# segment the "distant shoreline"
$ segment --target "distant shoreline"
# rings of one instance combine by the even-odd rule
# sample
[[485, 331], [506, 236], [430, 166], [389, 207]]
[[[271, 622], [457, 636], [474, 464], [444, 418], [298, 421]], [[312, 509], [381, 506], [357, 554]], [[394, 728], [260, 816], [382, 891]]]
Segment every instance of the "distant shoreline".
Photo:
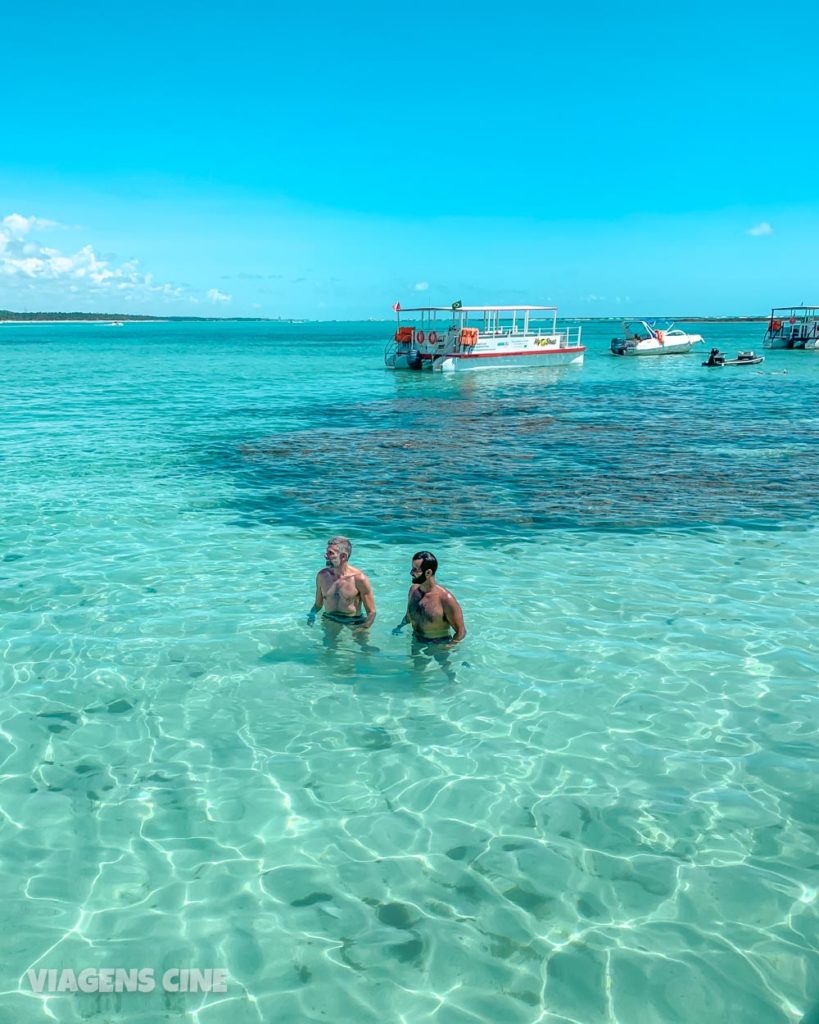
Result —
[[126, 316], [106, 315], [102, 316], [74, 317], [46, 314], [33, 314], [25, 317], [7, 316], [0, 316], [0, 324], [93, 324], [108, 325], [156, 323], [266, 323], [299, 324], [315, 322], [302, 319], [240, 317], [191, 317], [173, 316], [165, 317], [143, 316]]
[[45, 316], [40, 318], [12, 319], [0, 318], [0, 324], [37, 324], [41, 323], [92, 324], [99, 324], [105, 326], [118, 325], [126, 323], [163, 323], [168, 321], [158, 318], [144, 318], [139, 320], [131, 319], [97, 318], [89, 319], [50, 318]]
[[647, 318], [632, 318], [615, 316], [601, 317], [559, 317], [559, 319], [566, 319], [599, 322], [634, 322], [644, 319], [651, 323], [656, 320], [672, 321], [676, 323], [683, 322], [716, 323], [766, 323], [769, 319], [769, 315], [735, 316], [696, 316], [686, 315], [684, 316], [660, 316]]
[[[0, 311], [0, 324], [94, 324], [189, 323], [268, 323], [294, 325], [313, 323], [392, 323], [391, 319], [362, 318], [357, 320], [340, 320], [336, 318], [325, 321], [297, 318], [229, 317], [189, 317], [179, 316], [159, 317], [147, 315], [78, 314], [74, 316], [48, 313], [28, 314], [24, 316], [8, 315], [9, 311]], [[769, 315], [733, 316], [706, 316], [687, 315], [650, 318], [678, 322], [721, 323], [763, 323], [768, 321]], [[588, 316], [562, 316], [558, 319], [604, 323], [619, 323], [630, 319], [617, 316], [594, 317]]]

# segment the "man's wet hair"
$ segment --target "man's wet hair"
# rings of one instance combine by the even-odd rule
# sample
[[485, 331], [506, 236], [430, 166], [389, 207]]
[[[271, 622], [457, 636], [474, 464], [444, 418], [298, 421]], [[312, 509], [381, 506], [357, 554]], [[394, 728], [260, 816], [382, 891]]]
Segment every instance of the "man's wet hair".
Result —
[[342, 554], [346, 555], [347, 559], [351, 557], [352, 545], [349, 539], [343, 536], [337, 536], [332, 538], [328, 543], [337, 547]]
[[421, 560], [421, 570], [424, 574], [427, 569], [431, 569], [434, 576], [437, 571], [438, 565], [438, 560], [430, 551], [421, 551], [413, 555], [412, 562]]

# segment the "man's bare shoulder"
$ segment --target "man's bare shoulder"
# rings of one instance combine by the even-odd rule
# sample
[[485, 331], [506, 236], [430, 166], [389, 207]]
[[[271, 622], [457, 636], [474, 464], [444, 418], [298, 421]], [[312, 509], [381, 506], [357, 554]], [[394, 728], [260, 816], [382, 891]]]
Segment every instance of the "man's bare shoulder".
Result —
[[442, 601], [448, 603], [458, 605], [458, 602], [454, 595], [447, 588], [441, 587], [442, 592], [441, 597]]
[[320, 570], [319, 570], [316, 577], [317, 581], [324, 580], [332, 580], [334, 576], [332, 569], [326, 567]]

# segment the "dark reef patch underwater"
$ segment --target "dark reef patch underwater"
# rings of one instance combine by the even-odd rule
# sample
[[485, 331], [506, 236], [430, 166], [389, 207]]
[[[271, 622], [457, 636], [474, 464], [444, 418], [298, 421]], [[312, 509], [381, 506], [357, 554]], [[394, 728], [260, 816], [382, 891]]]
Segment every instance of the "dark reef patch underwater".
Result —
[[236, 505], [247, 522], [334, 523], [341, 514], [350, 527], [377, 527], [385, 539], [398, 539], [420, 528], [449, 535], [503, 538], [546, 529], [642, 530], [656, 528], [687, 528], [723, 524], [772, 528], [786, 521], [815, 516], [819, 481], [816, 437], [796, 432], [790, 417], [763, 415], [764, 401], [748, 405], [743, 415], [726, 418], [718, 406], [696, 403], [696, 394], [664, 394], [649, 413], [629, 393], [607, 393], [581, 409], [573, 408], [571, 393], [517, 394], [510, 389], [481, 394], [349, 403], [333, 411], [331, 427], [325, 422], [210, 450], [210, 456], [235, 477], [242, 491]]

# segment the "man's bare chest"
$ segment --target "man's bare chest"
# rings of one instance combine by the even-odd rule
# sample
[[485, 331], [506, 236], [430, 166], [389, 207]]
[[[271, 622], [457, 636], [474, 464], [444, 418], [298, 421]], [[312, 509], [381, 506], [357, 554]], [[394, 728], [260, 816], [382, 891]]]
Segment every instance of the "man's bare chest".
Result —
[[439, 596], [435, 594], [420, 594], [415, 592], [410, 603], [410, 613], [420, 619], [427, 621], [432, 621], [441, 618], [443, 613], [442, 604]]
[[325, 580], [322, 587], [325, 597], [339, 597], [348, 598], [352, 597], [357, 593], [357, 589], [354, 576], [349, 576], [336, 579]]

